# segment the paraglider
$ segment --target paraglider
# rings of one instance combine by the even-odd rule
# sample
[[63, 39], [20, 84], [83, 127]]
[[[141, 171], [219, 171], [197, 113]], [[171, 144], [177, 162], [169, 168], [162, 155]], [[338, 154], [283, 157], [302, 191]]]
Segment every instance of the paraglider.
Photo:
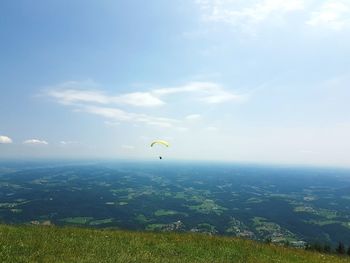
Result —
[[[153, 146], [158, 145], [162, 147], [169, 147], [170, 145], [167, 141], [163, 140], [156, 140], [152, 142], [150, 146], [151, 147], [155, 147]], [[159, 159], [161, 160], [164, 158], [160, 155], [159, 154]]]

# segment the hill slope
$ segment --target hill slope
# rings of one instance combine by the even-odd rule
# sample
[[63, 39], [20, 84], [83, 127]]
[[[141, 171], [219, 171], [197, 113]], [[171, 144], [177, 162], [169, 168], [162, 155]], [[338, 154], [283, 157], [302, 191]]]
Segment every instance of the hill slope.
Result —
[[78, 228], [68, 228], [37, 226], [14, 226], [0, 225], [0, 262], [243, 262], [303, 262], [307, 263], [332, 262], [349, 262], [348, 258], [344, 258], [319, 254], [296, 249], [291, 249], [269, 245], [247, 240], [221, 237], [214, 237], [197, 234], [155, 233], [133, 232], [114, 230], [98, 230]]

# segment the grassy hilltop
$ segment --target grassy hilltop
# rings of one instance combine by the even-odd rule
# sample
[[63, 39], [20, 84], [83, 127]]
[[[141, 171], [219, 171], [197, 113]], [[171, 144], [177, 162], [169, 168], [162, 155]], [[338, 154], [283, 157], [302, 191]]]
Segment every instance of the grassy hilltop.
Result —
[[157, 233], [145, 232], [134, 232], [115, 230], [98, 230], [68, 227], [26, 226], [14, 226], [0, 225], [0, 262], [131, 262], [240, 262], [245, 263], [252, 262], [300, 262], [311, 263], [330, 262], [334, 263], [341, 262], [349, 262], [348, 258], [320, 254], [297, 249], [287, 248], [234, 238], [216, 237], [198, 234]]

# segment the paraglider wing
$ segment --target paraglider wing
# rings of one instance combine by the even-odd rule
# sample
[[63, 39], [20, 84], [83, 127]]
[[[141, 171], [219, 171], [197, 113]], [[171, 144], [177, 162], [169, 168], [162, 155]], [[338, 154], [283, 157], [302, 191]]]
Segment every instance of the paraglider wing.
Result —
[[150, 146], [152, 147], [156, 144], [161, 144], [167, 147], [169, 147], [170, 146], [168, 142], [163, 140], [155, 140], [157, 141], [153, 141]]

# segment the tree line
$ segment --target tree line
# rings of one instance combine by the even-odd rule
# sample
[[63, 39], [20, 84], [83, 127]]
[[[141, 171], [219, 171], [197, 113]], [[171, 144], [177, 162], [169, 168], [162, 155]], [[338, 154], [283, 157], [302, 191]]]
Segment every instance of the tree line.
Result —
[[350, 256], [350, 244], [347, 249], [345, 245], [343, 242], [338, 242], [338, 244], [333, 250], [330, 244], [311, 243], [306, 245], [305, 248], [307, 250], [317, 251], [322, 253], [326, 253], [330, 254], [331, 253], [335, 253], [341, 255], [345, 255]]

